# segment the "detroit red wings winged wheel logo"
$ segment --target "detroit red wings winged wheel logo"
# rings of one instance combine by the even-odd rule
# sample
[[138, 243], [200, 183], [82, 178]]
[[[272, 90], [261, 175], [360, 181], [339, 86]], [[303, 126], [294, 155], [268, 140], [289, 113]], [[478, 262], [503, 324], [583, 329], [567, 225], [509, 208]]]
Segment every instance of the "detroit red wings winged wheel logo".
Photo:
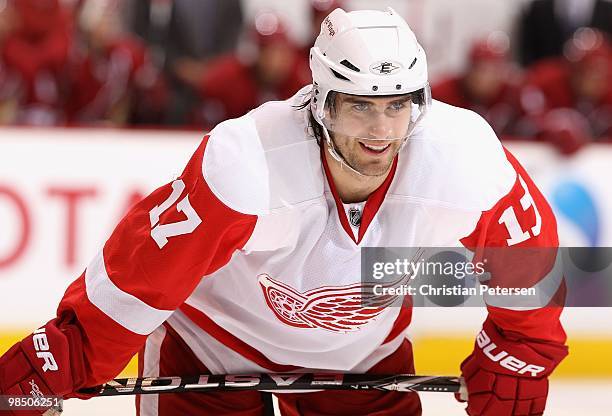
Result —
[[330, 286], [318, 288], [301, 293], [282, 282], [272, 279], [268, 274], [259, 274], [258, 279], [267, 303], [279, 320], [288, 325], [299, 328], [318, 328], [334, 332], [350, 332], [358, 330], [381, 314], [387, 306], [391, 305], [397, 300], [397, 296], [379, 296], [367, 295], [371, 292], [366, 285], [359, 283], [346, 286]]

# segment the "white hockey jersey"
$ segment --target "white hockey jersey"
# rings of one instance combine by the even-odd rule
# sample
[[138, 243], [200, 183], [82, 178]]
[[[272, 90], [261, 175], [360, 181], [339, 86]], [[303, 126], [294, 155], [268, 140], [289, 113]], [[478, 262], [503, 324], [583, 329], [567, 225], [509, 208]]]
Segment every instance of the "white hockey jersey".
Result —
[[[436, 102], [394, 162], [393, 169], [386, 181], [362, 206], [346, 206], [340, 201], [316, 140], [309, 131], [307, 111], [298, 109], [304, 90], [288, 101], [267, 103], [240, 118], [223, 122], [206, 136], [179, 179], [156, 190], [129, 212], [82, 276], [70, 286], [57, 313], [75, 315], [84, 334], [86, 359], [91, 369], [91, 385], [111, 379], [164, 321], [173, 328], [209, 370], [217, 373], [274, 372], [312, 369], [363, 372], [396, 350], [403, 340], [411, 318], [411, 308], [375, 308], [362, 306], [359, 297], [361, 285], [360, 252], [361, 247], [494, 246], [518, 245], [556, 247], [557, 243], [555, 218], [543, 197], [514, 158], [502, 146], [489, 126], [475, 113]], [[518, 311], [490, 305], [488, 314], [500, 327], [539, 338], [557, 340], [564, 338], [556, 310], [535, 309]], [[551, 265], [533, 275], [532, 285], [555, 278]], [[359, 225], [350, 219], [352, 215], [361, 216]]]

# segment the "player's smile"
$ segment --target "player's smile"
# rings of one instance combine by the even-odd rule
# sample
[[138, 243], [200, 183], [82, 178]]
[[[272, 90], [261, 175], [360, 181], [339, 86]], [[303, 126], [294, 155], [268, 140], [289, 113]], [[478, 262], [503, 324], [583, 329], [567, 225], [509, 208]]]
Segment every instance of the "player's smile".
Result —
[[390, 151], [391, 147], [391, 141], [385, 142], [379, 140], [373, 141], [359, 140], [359, 144], [364, 153], [374, 156], [379, 156], [386, 155]]

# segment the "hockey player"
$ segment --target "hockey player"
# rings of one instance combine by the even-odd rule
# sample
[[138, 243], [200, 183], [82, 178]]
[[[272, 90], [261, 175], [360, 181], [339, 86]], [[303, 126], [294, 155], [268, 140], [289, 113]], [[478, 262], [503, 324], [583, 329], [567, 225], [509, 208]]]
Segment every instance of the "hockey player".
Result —
[[[285, 102], [270, 102], [237, 119], [222, 122], [205, 137], [179, 178], [153, 192], [129, 212], [83, 273], [68, 289], [59, 306], [57, 316], [12, 348], [0, 359], [0, 394], [29, 394], [35, 387], [43, 393], [74, 397], [77, 389], [111, 380], [138, 350], [142, 376], [190, 375], [204, 373], [287, 372], [317, 369], [342, 372], [413, 373], [412, 347], [405, 335], [412, 315], [408, 307], [372, 311], [355, 301], [355, 289], [360, 287], [360, 248], [366, 246], [497, 246], [554, 247], [558, 244], [553, 213], [516, 158], [503, 149], [490, 127], [477, 114], [430, 100], [425, 54], [407, 25], [393, 10], [345, 12], [337, 8], [324, 21], [310, 57], [314, 83]], [[466, 411], [471, 415], [540, 415], [544, 410], [548, 387], [547, 377], [566, 354], [565, 334], [559, 322], [560, 307], [514, 309], [491, 297], [487, 317], [472, 354], [460, 366], [470, 394]], [[420, 415], [421, 408], [418, 395], [398, 392], [326, 392], [278, 395], [283, 415]], [[146, 395], [136, 401], [139, 415], [261, 415], [263, 405], [258, 392]], [[523, 274], [528, 286], [555, 285], [564, 290], [553, 261], [529, 270], [517, 267], [512, 273]]]

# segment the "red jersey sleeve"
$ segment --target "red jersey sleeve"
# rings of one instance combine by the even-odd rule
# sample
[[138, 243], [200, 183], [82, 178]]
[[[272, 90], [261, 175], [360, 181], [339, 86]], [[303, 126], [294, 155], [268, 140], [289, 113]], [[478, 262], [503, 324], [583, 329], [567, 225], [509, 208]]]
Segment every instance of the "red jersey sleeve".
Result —
[[564, 343], [567, 338], [559, 320], [565, 293], [559, 250], [556, 221], [550, 206], [524, 169], [510, 152], [505, 150], [507, 158], [516, 171], [516, 180], [510, 191], [495, 204], [490, 210], [483, 212], [474, 231], [468, 236], [461, 240], [464, 245], [478, 253], [487, 253], [486, 257], [489, 261], [485, 268], [492, 275], [488, 285], [513, 288], [534, 288], [540, 301], [537, 305], [532, 302], [527, 306], [521, 306], [512, 295], [501, 300], [497, 296], [485, 297], [488, 311], [488, 318], [501, 330], [512, 334], [517, 337]]
[[85, 386], [97, 385], [116, 376], [145, 342], [147, 335], [168, 318], [173, 310], [177, 309], [193, 291], [203, 277], [212, 273], [227, 263], [236, 249], [240, 249], [251, 236], [257, 217], [238, 212], [228, 207], [217, 198], [205, 180], [202, 171], [203, 157], [207, 142], [205, 138], [179, 178], [159, 188], [131, 209], [116, 228], [102, 249], [79, 278], [70, 285], [58, 308], [59, 322], [70, 322], [79, 328], [83, 343], [82, 354], [87, 370]]

